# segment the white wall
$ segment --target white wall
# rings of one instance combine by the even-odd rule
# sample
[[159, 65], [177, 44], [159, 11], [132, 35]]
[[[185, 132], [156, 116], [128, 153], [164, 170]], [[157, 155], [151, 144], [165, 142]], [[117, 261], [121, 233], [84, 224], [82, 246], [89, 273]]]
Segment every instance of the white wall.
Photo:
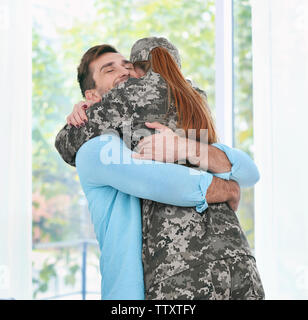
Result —
[[17, 0], [0, 0], [0, 86], [1, 102], [1, 116], [0, 135], [1, 139], [0, 158], [0, 288], [0, 298], [31, 299], [31, 293], [31, 178], [31, 42], [31, 18], [30, 11], [31, 1]]
[[253, 34], [253, 71], [255, 160], [260, 170], [261, 178], [255, 189], [255, 247], [257, 261], [268, 299], [308, 299], [308, 293], [308, 172], [307, 168], [308, 160], [308, 7], [308, 0], [252, 0]]

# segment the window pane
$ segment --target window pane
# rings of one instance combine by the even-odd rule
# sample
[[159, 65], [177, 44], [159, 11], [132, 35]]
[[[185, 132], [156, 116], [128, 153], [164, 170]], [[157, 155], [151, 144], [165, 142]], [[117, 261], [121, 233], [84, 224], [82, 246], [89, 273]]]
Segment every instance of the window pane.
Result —
[[[233, 0], [234, 20], [234, 147], [238, 148], [246, 152], [253, 158], [253, 113], [252, 90], [252, 41], [251, 18], [251, 11], [250, 0]], [[251, 247], [254, 248], [254, 188], [242, 189], [240, 205], [238, 213], [241, 224], [247, 236]]]

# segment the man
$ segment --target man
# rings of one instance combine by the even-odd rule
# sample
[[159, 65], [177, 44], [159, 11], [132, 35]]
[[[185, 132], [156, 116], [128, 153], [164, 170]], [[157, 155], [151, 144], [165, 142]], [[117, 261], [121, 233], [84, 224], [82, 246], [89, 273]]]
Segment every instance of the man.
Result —
[[[130, 76], [140, 76], [133, 69], [131, 63], [109, 46], [97, 46], [89, 50], [84, 56], [78, 70], [78, 78], [83, 95], [89, 100], [96, 102], [101, 100], [101, 94], [105, 97], [107, 93], [113, 97], [116, 104], [118, 100], [109, 90], [128, 80]], [[232, 181], [225, 181], [213, 176], [206, 193], [206, 199], [208, 203], [227, 202], [236, 209], [239, 201], [239, 189], [237, 184]], [[108, 264], [110, 268], [120, 266], [119, 273], [124, 273], [125, 276], [118, 276], [118, 285], [116, 289], [114, 284], [103, 285], [104, 275], [102, 281], [102, 287], [108, 288], [110, 292], [114, 289], [117, 293], [104, 296], [120, 299], [124, 297], [129, 299], [140, 298], [140, 294], [134, 297], [133, 292], [125, 289], [127, 282], [125, 279], [129, 278], [128, 264], [123, 263], [123, 260], [120, 264], [112, 254], [106, 259], [101, 259], [101, 268]], [[104, 214], [103, 220], [108, 220], [108, 231], [113, 230], [115, 235], [120, 230], [119, 226], [112, 228], [122, 219], [117, 219], [111, 204], [116, 203], [115, 198], [124, 196], [129, 197], [130, 204], [136, 205], [134, 197], [118, 192], [107, 186], [103, 186], [105, 193], [109, 193], [109, 198], [106, 196], [104, 201], [100, 202], [101, 197], [92, 198], [92, 203], [96, 202], [96, 208], [106, 209], [109, 214]], [[73, 166], [75, 162], [73, 149], [79, 149], [83, 143], [93, 137], [92, 131], [87, 128], [77, 135], [78, 138], [74, 140], [74, 146], [71, 145], [69, 130], [60, 132], [57, 138], [58, 144], [56, 143], [58, 149], [64, 159]], [[208, 167], [209, 171], [217, 172], [229, 172], [232, 166], [226, 154], [220, 150], [214, 147], [208, 146], [209, 156]], [[107, 229], [102, 230], [101, 225], [102, 218], [97, 215], [92, 217], [102, 253], [106, 253], [106, 248], [102, 248], [108, 240]], [[121, 128], [122, 119], [120, 114], [112, 114], [114, 109], [104, 106], [104, 121], [104, 129], [108, 129], [108, 121], [113, 124], [118, 122], [118, 127]], [[82, 120], [86, 121], [85, 115], [82, 111], [80, 103], [77, 107], [79, 111], [68, 119], [72, 124], [76, 124]], [[125, 219], [126, 228], [129, 224], [130, 220], [126, 213], [121, 217]], [[127, 245], [127, 241], [131, 241], [131, 237], [127, 237], [126, 241], [120, 242]], [[121, 105], [120, 108], [125, 115], [125, 106]], [[97, 111], [94, 117], [94, 122], [98, 121]], [[102, 271], [102, 275], [109, 272], [106, 268]], [[140, 292], [140, 282], [135, 289]], [[140, 265], [134, 271], [141, 272]], [[117, 245], [119, 249], [119, 241], [112, 243]], [[127, 236], [132, 234], [125, 229]], [[92, 196], [89, 191], [87, 198]], [[129, 264], [135, 265], [131, 260]], [[135, 238], [136, 244], [139, 240]], [[159, 124], [155, 125], [162, 128]], [[112, 116], [109, 117], [109, 111]], [[210, 164], [214, 164], [212, 168]], [[111, 262], [114, 257], [113, 264]], [[141, 248], [137, 246], [138, 250]]]

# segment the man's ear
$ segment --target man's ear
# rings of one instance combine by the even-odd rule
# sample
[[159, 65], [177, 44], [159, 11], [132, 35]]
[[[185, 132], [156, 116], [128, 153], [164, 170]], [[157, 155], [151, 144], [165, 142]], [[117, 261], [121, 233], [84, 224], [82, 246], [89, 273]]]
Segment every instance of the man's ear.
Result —
[[101, 96], [96, 89], [89, 89], [91, 90], [86, 90], [85, 92], [85, 96], [87, 100], [90, 100], [96, 102], [94, 103], [100, 102], [102, 98]]

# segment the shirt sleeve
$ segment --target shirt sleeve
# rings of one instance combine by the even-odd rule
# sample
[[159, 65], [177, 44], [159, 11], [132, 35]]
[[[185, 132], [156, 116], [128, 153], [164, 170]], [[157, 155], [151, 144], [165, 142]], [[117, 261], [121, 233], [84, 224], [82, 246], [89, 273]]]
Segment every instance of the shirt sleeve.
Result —
[[80, 179], [89, 187], [97, 187], [107, 185], [112, 187], [124, 193], [132, 195], [136, 197], [167, 204], [185, 207], [196, 207], [196, 211], [200, 213], [204, 212], [208, 206], [206, 199], [207, 190], [211, 183], [213, 178], [213, 174], [203, 171], [196, 170], [182, 165], [170, 163], [166, 163], [149, 160], [142, 160], [131, 158], [132, 152], [119, 137], [113, 134], [105, 134], [101, 136], [93, 138], [84, 144], [79, 150], [76, 157], [76, 166]]
[[253, 160], [249, 156], [248, 154], [238, 149], [229, 147], [223, 144], [216, 143], [211, 145], [223, 151], [227, 156], [232, 166], [231, 171], [226, 173], [216, 173], [212, 175], [227, 180], [233, 180], [239, 183], [239, 187], [250, 187], [256, 184], [260, 180], [260, 175], [257, 167]]

